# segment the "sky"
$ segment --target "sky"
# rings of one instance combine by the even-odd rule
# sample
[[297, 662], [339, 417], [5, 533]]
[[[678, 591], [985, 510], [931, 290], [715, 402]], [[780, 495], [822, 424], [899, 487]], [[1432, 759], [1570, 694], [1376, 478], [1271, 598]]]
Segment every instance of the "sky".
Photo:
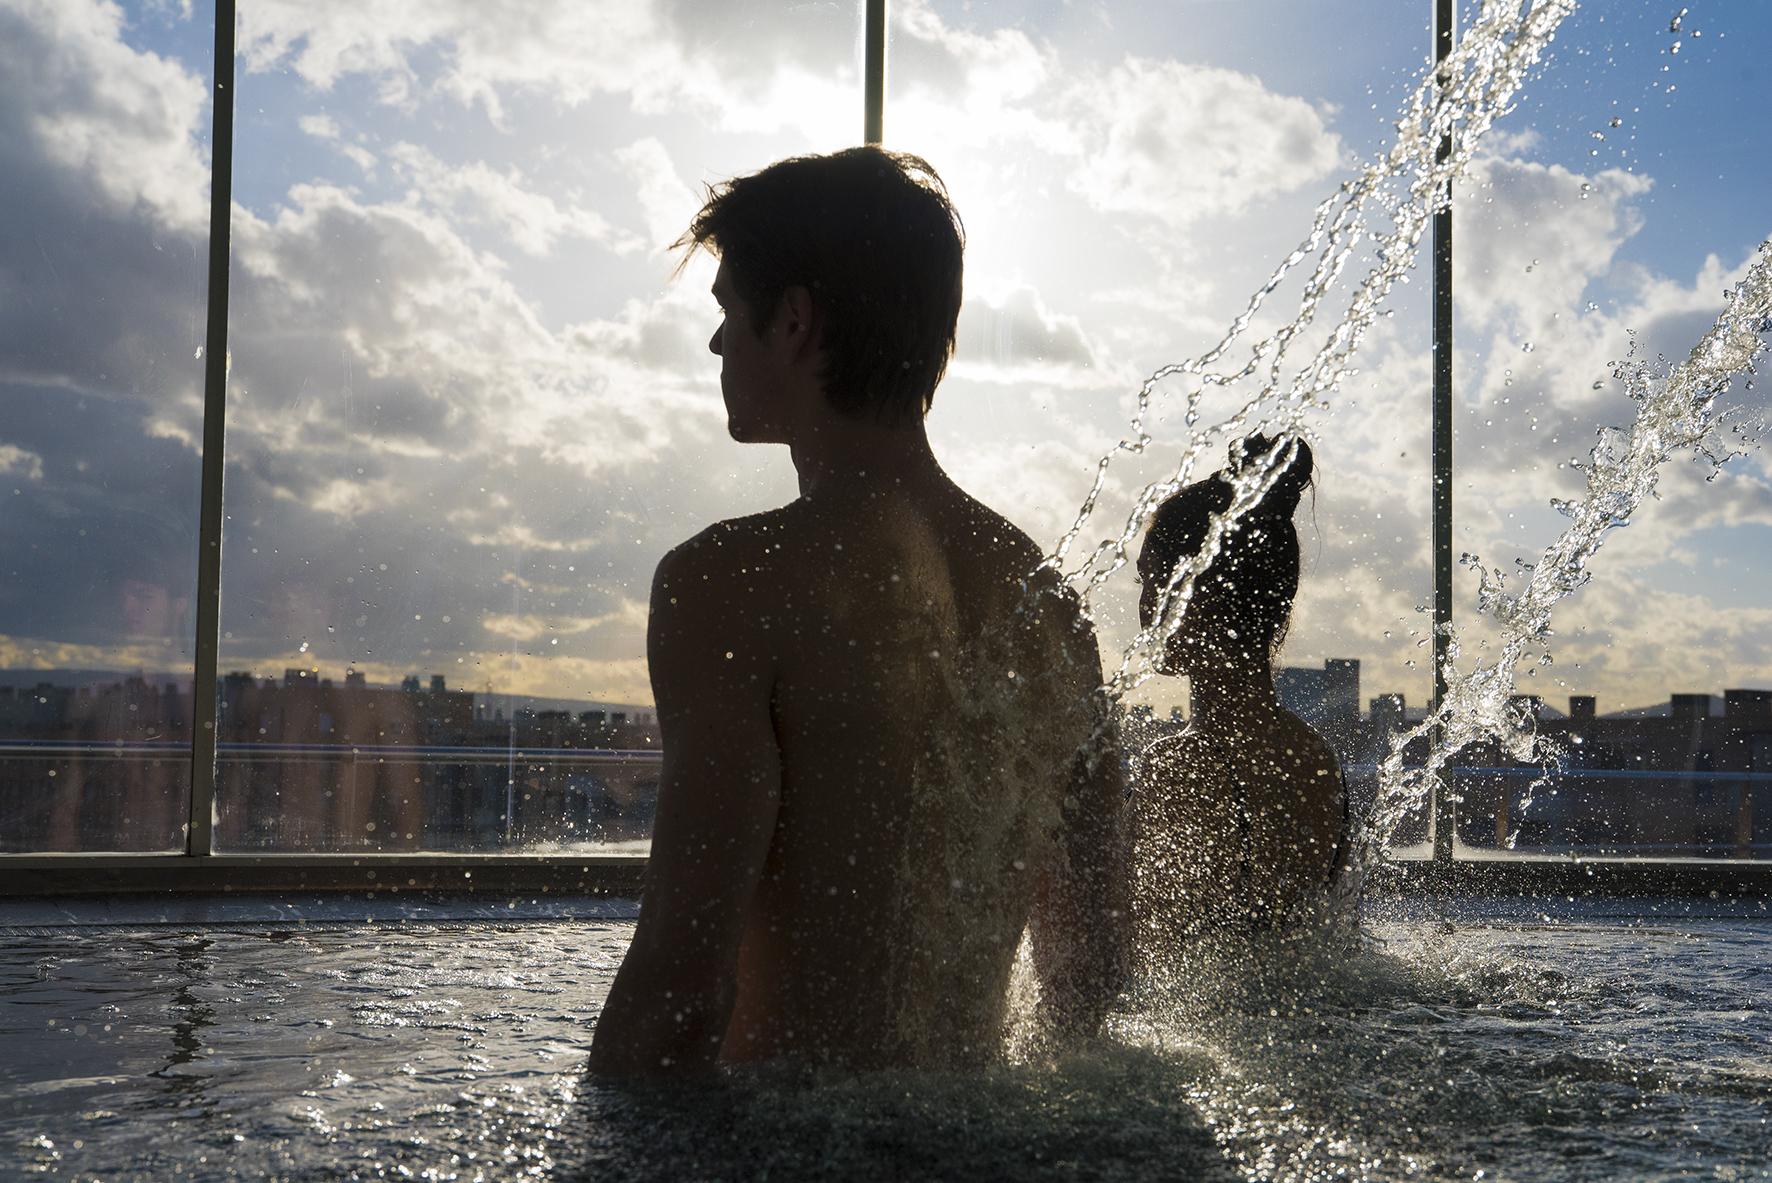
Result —
[[[649, 703], [643, 646], [649, 574], [665, 551], [714, 520], [790, 501], [795, 487], [784, 449], [740, 447], [725, 436], [705, 256], [675, 277], [674, 241], [710, 184], [792, 153], [838, 149], [861, 139], [859, 2], [756, 5], [657, 0], [491, 5], [470, 0], [240, 1], [221, 668], [362, 670], [377, 683], [439, 672], [460, 688], [623, 703]], [[893, 2], [886, 145], [925, 155], [945, 177], [968, 228], [967, 279], [957, 355], [929, 422], [936, 453], [956, 479], [1050, 547], [1073, 519], [1101, 455], [1123, 436], [1142, 376], [1210, 346], [1308, 226], [1311, 210], [1391, 140], [1399, 106], [1427, 61], [1427, 3], [1335, 0], [1137, 4]], [[177, 0], [0, 0], [0, 173], [7, 211], [0, 274], [0, 667], [175, 670], [190, 663], [201, 433], [209, 146], [209, 9]], [[1629, 350], [1684, 357], [1771, 226], [1772, 132], [1744, 101], [1765, 91], [1772, 10], [1717, 1], [1679, 6], [1619, 0], [1580, 7], [1457, 189], [1455, 549], [1509, 570], [1551, 542], [1596, 429], [1630, 416], [1610, 365]], [[1363, 693], [1427, 698], [1429, 344], [1426, 265], [1395, 291], [1348, 377], [1310, 419], [1320, 485], [1299, 515], [1306, 571], [1284, 663], [1360, 658]], [[1753, 446], [1721, 470], [1676, 460], [1638, 520], [1608, 538], [1593, 580], [1559, 614], [1552, 662], [1522, 682], [1548, 698], [1597, 693], [1606, 712], [1680, 692], [1772, 684], [1772, 466]], [[1173, 465], [1191, 430], [1171, 390], [1159, 393], [1147, 455], [1117, 463], [1083, 545], [1115, 531], [1141, 485]], [[1124, 572], [1095, 601], [1111, 657], [1133, 632], [1137, 591]], [[1474, 573], [1458, 572], [1457, 616], [1480, 655]], [[1160, 709], [1186, 702], [1181, 685], [1158, 679], [1138, 693]], [[1730, 402], [1763, 416], [1764, 392], [1737, 388]]]

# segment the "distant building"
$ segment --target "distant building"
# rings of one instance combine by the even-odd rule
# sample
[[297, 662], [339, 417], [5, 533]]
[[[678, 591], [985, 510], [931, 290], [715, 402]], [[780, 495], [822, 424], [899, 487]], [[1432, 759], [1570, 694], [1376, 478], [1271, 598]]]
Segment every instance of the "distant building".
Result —
[[1708, 694], [1677, 693], [1670, 696], [1670, 717], [1676, 719], [1687, 719], [1708, 718], [1712, 713], [1713, 696]]
[[1406, 697], [1400, 693], [1385, 693], [1372, 699], [1370, 705], [1370, 726], [1377, 735], [1386, 736], [1403, 729], [1407, 725]]
[[1360, 718], [1360, 662], [1356, 659], [1328, 659], [1321, 670], [1302, 667], [1284, 667], [1276, 672], [1275, 683], [1281, 705], [1320, 732], [1340, 751], [1353, 740]]

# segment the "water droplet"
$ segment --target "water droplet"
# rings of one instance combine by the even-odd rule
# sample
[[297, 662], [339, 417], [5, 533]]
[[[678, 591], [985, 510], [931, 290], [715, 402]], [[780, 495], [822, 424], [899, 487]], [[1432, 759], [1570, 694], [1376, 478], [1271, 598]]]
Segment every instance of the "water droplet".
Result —
[[298, 652], [305, 653], [309, 650], [309, 643], [305, 640], [299, 645]]
[[1522, 347], [1522, 353], [1530, 353], [1534, 351], [1534, 346], [1532, 342], [1525, 342]]

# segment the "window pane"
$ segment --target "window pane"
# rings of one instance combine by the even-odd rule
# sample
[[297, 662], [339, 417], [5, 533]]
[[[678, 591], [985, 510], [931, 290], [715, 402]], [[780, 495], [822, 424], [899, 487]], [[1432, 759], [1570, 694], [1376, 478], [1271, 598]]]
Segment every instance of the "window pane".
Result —
[[[1571, 521], [1551, 509], [1552, 498], [1581, 499], [1598, 429], [1630, 426], [1636, 411], [1615, 371], [1631, 358], [1661, 368], [1683, 362], [1718, 314], [1770, 228], [1764, 196], [1772, 182], [1772, 137], [1763, 121], [1738, 119], [1742, 94], [1764, 87], [1763, 52], [1772, 14], [1750, 5], [1674, 7], [1633, 1], [1578, 9], [1559, 36], [1558, 52], [1460, 189], [1457, 270], [1460, 416], [1456, 471], [1458, 547], [1505, 573], [1507, 593], [1526, 584], [1525, 569]], [[1763, 449], [1723, 425], [1714, 436], [1718, 453], [1747, 448], [1719, 470], [1685, 449], [1675, 455], [1627, 528], [1607, 533], [1586, 585], [1556, 612], [1553, 637], [1521, 663], [1519, 704], [1546, 743], [1541, 761], [1512, 760], [1496, 745], [1466, 753], [1456, 781], [1465, 798], [1458, 835], [1466, 855], [1591, 853], [1646, 857], [1772, 857], [1772, 617], [1764, 591], [1772, 570], [1772, 478]], [[1475, 573], [1460, 573], [1459, 608], [1471, 661], [1492, 659], [1499, 639], [1493, 621], [1477, 615]], [[1722, 399], [1746, 427], [1765, 418], [1765, 395], [1740, 381]]]
[[239, 850], [532, 850], [641, 842], [649, 831], [658, 755], [643, 646], [650, 573], [665, 550], [717, 519], [790, 501], [795, 487], [785, 453], [739, 449], [726, 438], [716, 361], [704, 347], [717, 322], [705, 257], [673, 282], [672, 243], [699, 205], [700, 186], [785, 155], [853, 144], [861, 133], [857, 5], [816, 5], [765, 17], [747, 6], [527, 4], [515, 9], [464, 4], [336, 6], [243, 0], [240, 9], [241, 109], [235, 171], [233, 354], [224, 577], [218, 846]]
[[[956, 478], [1051, 548], [1074, 521], [1103, 454], [1127, 436], [1141, 380], [1162, 366], [1201, 356], [1223, 337], [1273, 271], [1309, 234], [1314, 209], [1388, 145], [1400, 104], [1428, 57], [1427, 8], [1313, 2], [1278, 5], [1026, 5], [950, 2], [895, 7], [885, 140], [927, 155], [947, 179], [968, 228], [967, 288], [958, 355], [930, 420], [937, 453]], [[1336, 746], [1359, 799], [1373, 796], [1375, 759], [1404, 718], [1417, 716], [1429, 697], [1429, 321], [1425, 269], [1392, 293], [1348, 375], [1308, 415], [1318, 486], [1297, 517], [1305, 571], [1279, 673], [1283, 698]], [[1075, 543], [1071, 568], [1100, 541], [1120, 534], [1140, 488], [1175, 471], [1183, 450], [1263, 390], [1260, 378], [1208, 387], [1192, 421], [1186, 403], [1201, 381], [1179, 376], [1160, 385], [1146, 426], [1154, 438], [1142, 455], [1116, 455], [1100, 506]], [[1263, 404], [1269, 412], [1346, 313], [1356, 285], [1374, 265], [1361, 247], [1286, 355], [1281, 381]], [[1183, 680], [1158, 676], [1128, 695], [1134, 749], [1192, 712]], [[1126, 569], [1093, 597], [1110, 672], [1137, 630], [1138, 590]], [[1239, 370], [1256, 340], [1272, 335], [1297, 314], [1309, 262], [1289, 276], [1214, 371]], [[1192, 478], [1222, 467], [1237, 431], [1217, 433]], [[1425, 817], [1416, 812], [1390, 837], [1403, 849], [1426, 841]]]
[[142, 851], [182, 848], [188, 811], [193, 592], [199, 495], [207, 257], [211, 18], [206, 6], [72, 1], [0, 8], [0, 161], [8, 229], [0, 246], [0, 580], [0, 851]]

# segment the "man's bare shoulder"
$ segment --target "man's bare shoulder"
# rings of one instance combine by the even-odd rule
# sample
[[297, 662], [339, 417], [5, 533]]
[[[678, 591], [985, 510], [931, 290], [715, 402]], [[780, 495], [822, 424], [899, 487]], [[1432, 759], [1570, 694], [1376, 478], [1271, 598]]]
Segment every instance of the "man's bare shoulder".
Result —
[[804, 531], [791, 506], [716, 522], [670, 550], [659, 563], [660, 581], [674, 580], [701, 583], [730, 579], [733, 592], [757, 582], [745, 576], [763, 576], [773, 567], [786, 546]]
[[1044, 552], [1023, 530], [996, 511], [962, 490], [958, 490], [961, 499], [962, 511], [967, 517], [971, 531], [980, 545], [1018, 571], [1032, 573], [1044, 560]]

